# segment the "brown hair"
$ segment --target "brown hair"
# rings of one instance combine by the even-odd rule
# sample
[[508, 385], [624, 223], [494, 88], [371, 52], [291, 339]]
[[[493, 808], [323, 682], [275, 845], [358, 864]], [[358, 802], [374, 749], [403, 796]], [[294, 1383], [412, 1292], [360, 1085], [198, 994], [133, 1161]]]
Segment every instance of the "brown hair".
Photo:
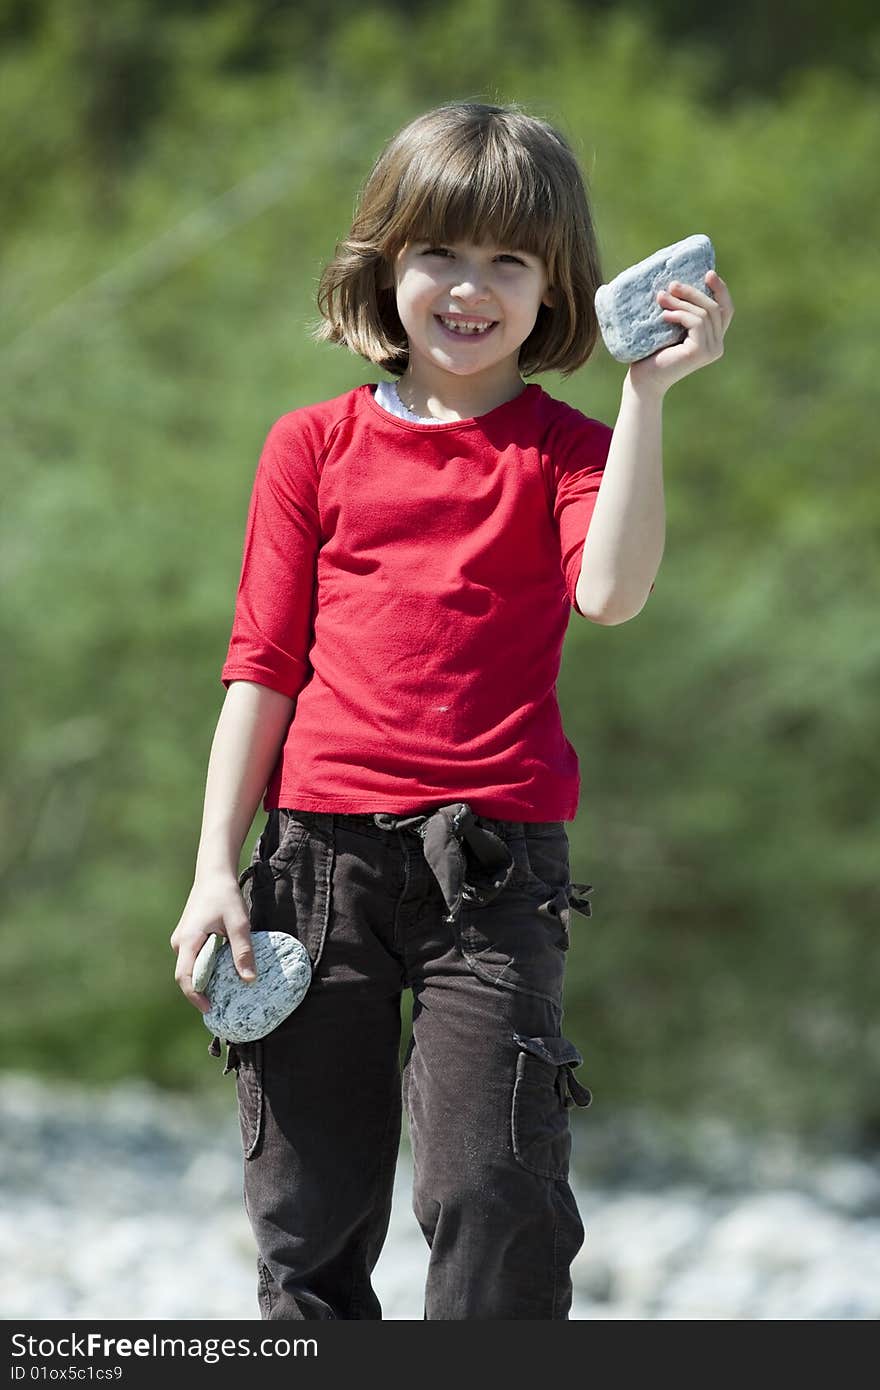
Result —
[[556, 369], [566, 377], [589, 359], [597, 340], [598, 326], [593, 300], [602, 279], [599, 252], [583, 177], [569, 143], [554, 127], [514, 105], [499, 106], [470, 102], [447, 103], [412, 120], [386, 144], [361, 190], [352, 227], [321, 275], [316, 299], [323, 319], [311, 329], [314, 340], [342, 344], [393, 374], [403, 374], [408, 362], [407, 338], [397, 312], [392, 267], [397, 253], [409, 242], [422, 241], [491, 243], [537, 255], [545, 259], [554, 307], [541, 304], [533, 330], [520, 348], [518, 366], [523, 376]]

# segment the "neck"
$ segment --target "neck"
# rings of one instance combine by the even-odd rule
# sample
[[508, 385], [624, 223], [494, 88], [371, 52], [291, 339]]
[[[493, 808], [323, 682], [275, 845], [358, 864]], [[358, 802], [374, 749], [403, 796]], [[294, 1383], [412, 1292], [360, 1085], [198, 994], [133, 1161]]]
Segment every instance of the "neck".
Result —
[[450, 376], [449, 380], [423, 381], [420, 375], [408, 368], [397, 384], [399, 399], [413, 413], [423, 417], [449, 421], [471, 418], [487, 413], [521, 394], [525, 384], [517, 371], [516, 377], [494, 382]]

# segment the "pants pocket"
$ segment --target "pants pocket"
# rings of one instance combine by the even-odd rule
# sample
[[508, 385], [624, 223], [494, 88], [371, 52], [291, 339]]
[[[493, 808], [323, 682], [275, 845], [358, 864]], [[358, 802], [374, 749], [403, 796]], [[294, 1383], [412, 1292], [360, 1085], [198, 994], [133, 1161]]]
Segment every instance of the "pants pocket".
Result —
[[313, 821], [312, 813], [301, 813], [288, 808], [277, 808], [270, 811], [266, 825], [260, 837], [256, 853], [274, 869], [290, 871], [309, 836]]
[[242, 876], [242, 894], [249, 916], [252, 931], [280, 931], [295, 936], [307, 949], [314, 972], [320, 961], [328, 925], [335, 849], [332, 830], [317, 821], [313, 813], [288, 810], [272, 811], [266, 828], [257, 843], [251, 863]]
[[525, 838], [519, 834], [508, 841], [514, 866], [508, 884], [495, 898], [483, 905], [464, 904], [455, 928], [459, 950], [474, 973], [481, 979], [498, 987], [547, 1000], [561, 1011], [563, 982], [569, 942], [569, 902], [567, 894], [567, 854], [561, 864], [556, 853], [555, 883], [546, 884], [530, 870]]
[[229, 1062], [236, 1073], [236, 1084], [241, 1135], [245, 1159], [251, 1159], [256, 1153], [262, 1136], [263, 1120], [263, 1086], [262, 1082], [263, 1052], [262, 1040], [253, 1042], [230, 1044]]
[[571, 1042], [560, 1036], [529, 1037], [514, 1032], [513, 1038], [518, 1047], [511, 1113], [512, 1147], [517, 1161], [531, 1172], [550, 1179], [568, 1180], [571, 1146], [569, 1111], [572, 1104], [588, 1107], [592, 1099], [591, 1092], [573, 1077], [573, 1068], [582, 1064], [582, 1056]]
[[522, 837], [516, 837], [515, 856], [524, 883], [542, 887], [549, 896], [567, 888], [570, 881], [570, 842], [563, 822], [547, 822], [534, 825], [528, 823], [524, 825]]
[[513, 882], [528, 894], [536, 894], [540, 900], [539, 912], [548, 921], [556, 919], [561, 929], [561, 943], [567, 949], [570, 943], [571, 915], [572, 908], [587, 917], [593, 916], [589, 899], [593, 885], [572, 881], [570, 877], [570, 842], [563, 822], [534, 825], [525, 824], [523, 834], [511, 842], [516, 864]]

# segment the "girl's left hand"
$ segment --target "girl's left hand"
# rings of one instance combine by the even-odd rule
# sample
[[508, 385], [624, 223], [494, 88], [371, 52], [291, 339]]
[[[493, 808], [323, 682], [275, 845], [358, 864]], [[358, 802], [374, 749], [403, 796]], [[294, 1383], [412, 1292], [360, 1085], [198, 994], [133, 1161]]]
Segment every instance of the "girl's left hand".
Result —
[[658, 292], [657, 299], [664, 307], [664, 319], [671, 324], [678, 323], [688, 331], [683, 342], [663, 348], [646, 358], [629, 366], [628, 375], [633, 385], [640, 389], [646, 389], [662, 397], [672, 384], [723, 356], [723, 339], [734, 313], [734, 306], [727, 286], [715, 270], [710, 270], [704, 277], [715, 298], [692, 286], [674, 281], [667, 292]]

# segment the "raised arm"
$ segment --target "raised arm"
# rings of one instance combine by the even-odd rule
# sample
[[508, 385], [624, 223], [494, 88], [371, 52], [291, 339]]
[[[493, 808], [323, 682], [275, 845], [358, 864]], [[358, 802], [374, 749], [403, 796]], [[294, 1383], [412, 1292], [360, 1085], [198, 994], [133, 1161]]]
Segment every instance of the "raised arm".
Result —
[[665, 542], [665, 510], [662, 468], [662, 398], [651, 392], [640, 394], [627, 375], [602, 479], [585, 542], [576, 592], [578, 610], [594, 622], [611, 625], [624, 622], [638, 614], [646, 601], [660, 565]]
[[647, 599], [661, 562], [665, 541], [665, 511], [662, 469], [662, 404], [669, 386], [723, 356], [723, 339], [735, 311], [728, 287], [713, 268], [705, 277], [714, 298], [698, 288], [674, 282], [668, 291], [657, 292], [666, 319], [686, 329], [684, 341], [662, 349], [629, 367], [624, 383], [621, 404], [584, 546], [576, 591], [577, 606], [584, 615], [607, 626], [624, 622], [639, 614]]

